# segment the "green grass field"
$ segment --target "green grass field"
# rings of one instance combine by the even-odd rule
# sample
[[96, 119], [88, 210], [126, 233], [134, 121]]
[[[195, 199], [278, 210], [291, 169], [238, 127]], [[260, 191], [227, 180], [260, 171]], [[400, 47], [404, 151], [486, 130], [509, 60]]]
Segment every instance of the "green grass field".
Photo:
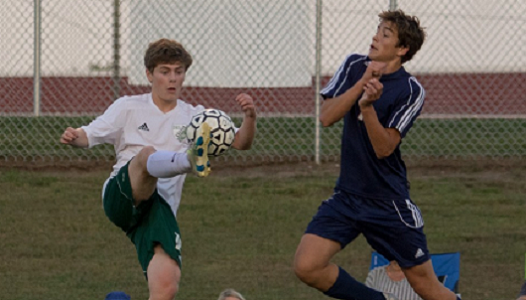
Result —
[[[228, 287], [236, 288], [250, 300], [293, 299], [318, 300], [329, 298], [299, 282], [292, 272], [292, 262], [295, 249], [307, 224], [321, 201], [330, 196], [338, 168], [333, 165], [286, 164], [278, 166], [264, 166], [242, 169], [221, 168], [205, 179], [188, 178], [178, 216], [183, 238], [183, 275], [177, 299], [216, 299], [219, 292]], [[0, 299], [32, 300], [67, 299], [83, 300], [104, 299], [105, 293], [120, 289], [131, 295], [134, 300], [147, 299], [147, 286], [136, 258], [134, 247], [120, 230], [107, 220], [101, 206], [100, 189], [109, 171], [49, 171], [30, 172], [3, 168], [0, 174]], [[423, 212], [430, 250], [435, 253], [461, 251], [460, 291], [465, 299], [492, 300], [514, 300], [524, 277], [524, 255], [526, 251], [526, 188], [524, 183], [526, 169], [516, 168], [504, 170], [472, 171], [429, 169], [411, 169], [412, 196]], [[362, 237], [336, 256], [335, 260], [359, 279], [364, 280], [368, 269], [371, 250]]]

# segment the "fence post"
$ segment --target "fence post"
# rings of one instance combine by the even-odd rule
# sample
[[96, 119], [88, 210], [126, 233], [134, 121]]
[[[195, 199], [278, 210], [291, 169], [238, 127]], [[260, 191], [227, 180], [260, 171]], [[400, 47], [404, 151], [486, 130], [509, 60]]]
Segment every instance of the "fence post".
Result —
[[316, 48], [315, 77], [315, 96], [314, 94], [315, 105], [315, 163], [320, 165], [320, 124], [319, 120], [320, 110], [320, 103], [319, 96], [321, 88], [321, 57], [322, 22], [322, 0], [316, 0]]
[[113, 87], [114, 101], [120, 97], [120, 0], [114, 0], [114, 27], [113, 25], [114, 33], [114, 39], [113, 44], [114, 42], [113, 52], [114, 50], [113, 57]]
[[390, 0], [389, 3], [389, 10], [392, 11], [396, 10], [397, 8], [397, 0]]
[[33, 91], [33, 113], [37, 118], [40, 114], [41, 90], [41, 26], [41, 0], [34, 0], [34, 51], [33, 56], [34, 56]]

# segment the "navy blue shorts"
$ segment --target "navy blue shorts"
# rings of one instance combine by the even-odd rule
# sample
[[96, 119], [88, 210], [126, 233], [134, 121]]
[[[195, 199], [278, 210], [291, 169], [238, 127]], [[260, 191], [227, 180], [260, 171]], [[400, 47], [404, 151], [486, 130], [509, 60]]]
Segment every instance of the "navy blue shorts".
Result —
[[317, 213], [309, 224], [305, 232], [335, 241], [341, 244], [342, 249], [362, 233], [372, 248], [389, 260], [396, 260], [402, 268], [407, 268], [424, 263], [430, 258], [425, 235], [423, 231], [424, 222], [419, 209], [410, 199], [402, 200], [380, 200], [367, 198], [336, 190], [334, 194], [320, 205]]

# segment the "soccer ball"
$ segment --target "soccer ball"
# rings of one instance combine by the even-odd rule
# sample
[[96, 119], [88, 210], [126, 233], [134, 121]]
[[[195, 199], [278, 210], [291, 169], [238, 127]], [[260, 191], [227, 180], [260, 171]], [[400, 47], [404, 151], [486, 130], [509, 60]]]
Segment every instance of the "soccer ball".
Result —
[[192, 143], [196, 137], [196, 132], [200, 125], [204, 122], [208, 123], [211, 128], [211, 138], [208, 150], [208, 156], [218, 156], [224, 153], [230, 148], [234, 141], [235, 135], [235, 125], [229, 116], [223, 111], [216, 109], [207, 109], [202, 112], [193, 116], [190, 123], [186, 128], [186, 137]]

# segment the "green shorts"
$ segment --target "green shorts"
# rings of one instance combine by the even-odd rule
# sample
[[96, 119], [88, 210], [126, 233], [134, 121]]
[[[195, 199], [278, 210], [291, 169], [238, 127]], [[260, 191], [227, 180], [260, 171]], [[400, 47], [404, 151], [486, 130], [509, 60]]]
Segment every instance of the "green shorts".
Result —
[[103, 205], [106, 216], [117, 226], [123, 230], [136, 247], [138, 258], [144, 273], [147, 277], [147, 268], [154, 254], [154, 245], [161, 244], [165, 252], [178, 263], [179, 267], [182, 267], [181, 254], [181, 240], [179, 227], [176, 219], [168, 203], [160, 196], [156, 190], [148, 200], [141, 203], [136, 207], [133, 204], [132, 190], [128, 172], [128, 163], [120, 169], [117, 175], [109, 180], [104, 190]]

